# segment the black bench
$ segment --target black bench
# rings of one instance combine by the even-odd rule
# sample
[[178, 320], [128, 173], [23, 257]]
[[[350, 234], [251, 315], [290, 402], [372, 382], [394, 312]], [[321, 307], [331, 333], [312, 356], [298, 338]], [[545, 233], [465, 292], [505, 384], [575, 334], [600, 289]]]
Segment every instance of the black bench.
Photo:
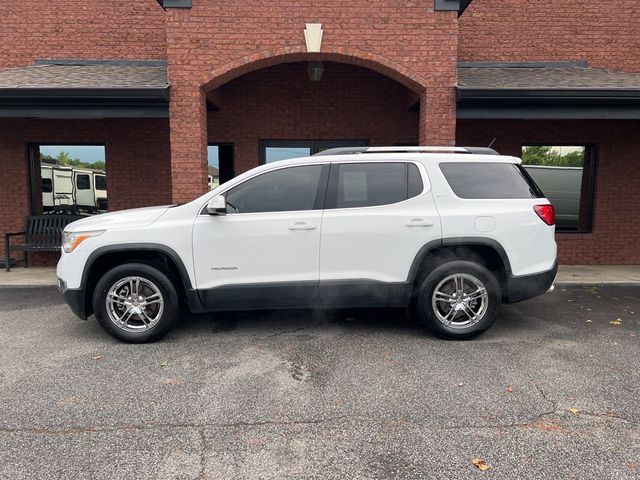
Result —
[[[10, 252], [15, 251], [24, 251], [24, 261], [26, 267], [29, 264], [27, 255], [29, 251], [59, 251], [61, 247], [61, 238], [62, 232], [68, 224], [83, 217], [72, 215], [60, 215], [53, 214], [49, 215], [40, 215], [27, 217], [26, 230], [21, 232], [5, 233], [5, 271], [10, 272]], [[23, 242], [18, 244], [10, 244], [10, 238], [16, 236], [24, 236]]]

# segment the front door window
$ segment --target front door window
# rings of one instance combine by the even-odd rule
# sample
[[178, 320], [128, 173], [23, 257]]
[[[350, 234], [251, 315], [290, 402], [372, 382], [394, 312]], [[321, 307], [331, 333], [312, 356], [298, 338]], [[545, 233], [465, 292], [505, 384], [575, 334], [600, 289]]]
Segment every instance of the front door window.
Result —
[[231, 213], [238, 213], [279, 212], [313, 210], [317, 200], [319, 184], [322, 169], [321, 165], [310, 165], [275, 170], [251, 179], [235, 187], [226, 194], [227, 207]]

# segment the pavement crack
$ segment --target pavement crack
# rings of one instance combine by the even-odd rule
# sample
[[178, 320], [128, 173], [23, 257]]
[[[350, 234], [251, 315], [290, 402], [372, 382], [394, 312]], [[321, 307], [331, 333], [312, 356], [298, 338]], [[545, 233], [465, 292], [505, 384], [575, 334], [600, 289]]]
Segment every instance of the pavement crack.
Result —
[[[357, 423], [388, 422], [393, 420], [362, 418], [355, 418], [351, 415], [341, 415], [333, 417], [313, 419], [287, 420], [240, 421], [232, 422], [212, 422], [199, 424], [183, 423], [149, 423], [106, 426], [79, 426], [70, 428], [56, 427], [0, 428], [0, 434], [21, 434], [19, 433], [50, 435], [70, 435], [86, 433], [98, 433], [134, 430], [141, 431], [157, 429], [197, 429], [200, 439], [201, 448], [200, 455], [200, 466], [201, 474], [200, 478], [204, 478], [206, 443], [206, 428], [220, 429], [227, 428], [248, 428], [268, 426], [283, 426], [316, 425], [338, 421], [346, 418], [350, 418]], [[435, 430], [483, 430], [537, 427], [541, 421], [555, 417], [569, 416], [568, 412], [554, 409], [546, 411], [523, 421], [510, 423], [480, 424], [463, 424], [447, 426], [438, 426], [425, 422], [410, 422], [416, 425], [424, 425], [428, 428]], [[595, 412], [581, 411], [576, 418], [581, 416], [620, 421], [633, 425], [640, 425], [638, 422], [618, 415], [612, 412], [599, 413]], [[556, 424], [549, 424], [550, 429]], [[563, 428], [557, 425], [558, 430]]]
[[578, 416], [583, 416], [599, 418], [606, 419], [613, 419], [617, 420], [634, 425], [640, 425], [640, 422], [635, 421], [622, 416], [618, 415], [613, 412], [604, 412], [604, 413], [584, 411], [580, 411]]
[[[558, 406], [558, 401], [551, 399], [541, 387], [537, 383], [533, 382], [534, 385], [545, 401], [549, 403], [553, 408], [552, 410], [541, 413], [535, 421], [539, 421], [548, 416], [557, 416], [563, 413], [567, 413], [567, 410], [560, 409]], [[635, 425], [638, 425], [639, 423], [627, 418], [618, 415], [613, 412], [607, 412], [603, 413], [583, 411], [579, 411], [579, 415], [600, 418], [614, 419]]]
[[245, 427], [264, 426], [277, 425], [282, 426], [305, 425], [315, 425], [340, 420], [348, 417], [348, 415], [343, 415], [341, 416], [318, 419], [301, 420], [281, 421], [275, 421], [269, 420], [254, 422], [242, 422], [244, 421], [229, 423], [220, 423], [207, 425], [208, 427], [217, 428], [228, 428]]
[[262, 340], [269, 339], [283, 335], [293, 333], [304, 330], [309, 327], [306, 326], [304, 327], [300, 327], [295, 329], [287, 330], [279, 332], [274, 333], [265, 337], [264, 336]]
[[349, 417], [347, 415], [333, 417], [314, 419], [292, 420], [274, 420], [252, 421], [224, 422], [217, 422], [197, 424], [185, 423], [151, 423], [131, 424], [107, 426], [78, 426], [66, 428], [60, 426], [50, 427], [34, 427], [16, 428], [0, 427], [0, 434], [13, 434], [24, 433], [54, 435], [70, 435], [86, 433], [96, 433], [135, 430], [140, 431], [158, 429], [176, 429], [180, 428], [191, 429], [197, 429], [200, 433], [203, 445], [205, 441], [204, 436], [204, 428], [230, 428], [245, 427], [276, 426], [313, 425], [332, 422]]
[[536, 382], [532, 382], [537, 391], [539, 392], [543, 399], [553, 407], [553, 410], [550, 412], [553, 413], [557, 412], [558, 407], [558, 403], [557, 401], [550, 398], [546, 393]]

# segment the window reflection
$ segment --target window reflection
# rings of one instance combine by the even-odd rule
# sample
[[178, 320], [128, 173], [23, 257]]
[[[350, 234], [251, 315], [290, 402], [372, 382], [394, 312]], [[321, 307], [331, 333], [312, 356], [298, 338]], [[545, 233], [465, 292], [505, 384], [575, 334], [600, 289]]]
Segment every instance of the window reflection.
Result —
[[593, 167], [589, 150], [586, 146], [568, 146], [532, 145], [523, 147], [522, 152], [523, 165], [555, 208], [556, 212], [556, 229], [560, 231], [589, 231], [591, 224], [591, 180], [593, 173]]
[[106, 212], [108, 208], [105, 154], [105, 146], [83, 145], [38, 145], [40, 164], [40, 175], [42, 198], [42, 211], [46, 214], [75, 214], [86, 215]]

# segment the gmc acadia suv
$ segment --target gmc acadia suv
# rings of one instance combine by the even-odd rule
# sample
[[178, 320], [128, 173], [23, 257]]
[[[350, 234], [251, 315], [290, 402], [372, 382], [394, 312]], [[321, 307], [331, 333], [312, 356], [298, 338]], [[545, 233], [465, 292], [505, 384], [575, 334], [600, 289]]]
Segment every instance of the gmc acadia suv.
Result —
[[60, 289], [74, 313], [84, 320], [94, 312], [98, 322], [113, 336], [128, 342], [149, 342], [160, 338], [176, 324], [184, 307], [193, 313], [232, 310], [301, 308], [410, 307], [420, 322], [442, 338], [464, 339], [476, 336], [491, 327], [502, 302], [517, 302], [546, 292], [552, 286], [557, 271], [554, 210], [516, 157], [501, 156], [491, 149], [451, 147], [359, 147], [329, 150], [312, 157], [282, 161], [256, 167], [187, 204], [120, 211], [80, 220], [69, 225], [63, 234], [62, 256], [57, 267]]

